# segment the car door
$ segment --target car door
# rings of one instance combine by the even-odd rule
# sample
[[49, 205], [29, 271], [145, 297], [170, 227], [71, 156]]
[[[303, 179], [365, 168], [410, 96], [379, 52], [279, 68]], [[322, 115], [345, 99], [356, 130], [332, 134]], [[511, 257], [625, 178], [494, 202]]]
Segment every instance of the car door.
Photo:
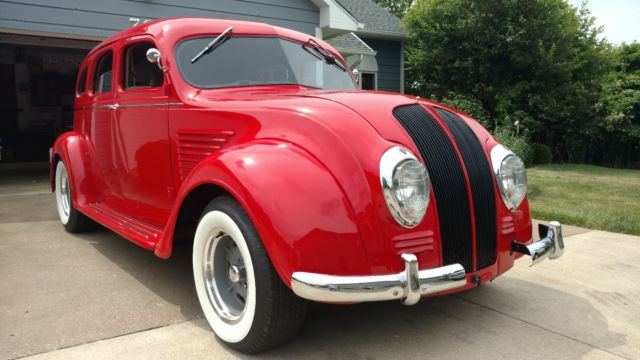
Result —
[[112, 46], [108, 46], [93, 56], [93, 65], [90, 71], [92, 75], [88, 103], [90, 107], [86, 111], [90, 113], [89, 136], [95, 155], [95, 159], [105, 185], [105, 193], [101, 201], [113, 207], [117, 207], [121, 200], [122, 195], [118, 170], [117, 166], [115, 149], [113, 145], [113, 120], [115, 107], [115, 93], [113, 84], [114, 70], [114, 52]]
[[118, 75], [116, 100], [117, 108], [114, 112], [115, 145], [120, 155], [118, 162], [122, 197], [126, 200], [129, 213], [142, 220], [163, 227], [170, 213], [173, 198], [167, 111], [169, 84], [165, 79], [165, 74], [157, 64], [151, 63], [146, 59], [146, 52], [151, 48], [157, 48], [155, 41], [151, 36], [141, 36], [122, 40], [119, 44], [118, 61]]

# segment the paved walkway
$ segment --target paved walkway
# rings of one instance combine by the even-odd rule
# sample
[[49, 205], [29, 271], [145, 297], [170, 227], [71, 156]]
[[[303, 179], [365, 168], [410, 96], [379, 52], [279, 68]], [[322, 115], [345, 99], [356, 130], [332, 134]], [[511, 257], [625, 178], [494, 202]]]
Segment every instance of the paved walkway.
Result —
[[[302, 333], [289, 344], [264, 354], [259, 358], [364, 359], [526, 358], [535, 359], [570, 359], [587, 358], [640, 359], [640, 237], [565, 227], [567, 252], [561, 260], [544, 262], [530, 269], [526, 258], [519, 262], [514, 269], [494, 282], [464, 293], [422, 301], [416, 306], [406, 307], [394, 302], [344, 306], [312, 304]], [[172, 260], [161, 260], [114, 234], [104, 230], [82, 235], [66, 234], [57, 220], [53, 196], [46, 193], [46, 185], [35, 182], [18, 192], [0, 188], [0, 359], [27, 357], [35, 359], [110, 359], [117, 358], [152, 359], [249, 358], [228, 349], [217, 341], [202, 318], [191, 280], [189, 249], [180, 249]]]

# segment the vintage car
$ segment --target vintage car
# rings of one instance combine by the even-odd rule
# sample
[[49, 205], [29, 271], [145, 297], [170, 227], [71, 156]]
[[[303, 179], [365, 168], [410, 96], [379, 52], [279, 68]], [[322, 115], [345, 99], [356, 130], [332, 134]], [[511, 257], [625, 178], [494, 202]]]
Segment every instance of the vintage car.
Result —
[[349, 304], [372, 301], [398, 300], [407, 305], [417, 304], [420, 298], [472, 289], [508, 271], [521, 254], [531, 255], [534, 262], [561, 257], [564, 249], [560, 223], [540, 227], [541, 241], [533, 242], [525, 170], [522, 160], [495, 140], [488, 131], [464, 113], [435, 102], [394, 93], [359, 90], [351, 70], [339, 53], [324, 41], [299, 32], [259, 23], [193, 18], [176, 18], [148, 22], [114, 35], [93, 49], [79, 67], [73, 130], [60, 135], [50, 151], [52, 185], [61, 222], [69, 233], [88, 230], [97, 222], [162, 258], [170, 258], [175, 242], [191, 243], [195, 286], [204, 314], [216, 335], [231, 347], [250, 354], [285, 342], [300, 329], [308, 301]]

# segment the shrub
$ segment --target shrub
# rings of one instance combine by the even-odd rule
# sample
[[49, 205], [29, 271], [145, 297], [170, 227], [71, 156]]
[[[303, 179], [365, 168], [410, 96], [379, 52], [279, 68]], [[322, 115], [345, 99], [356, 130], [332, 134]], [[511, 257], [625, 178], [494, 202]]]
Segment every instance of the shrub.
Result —
[[490, 123], [488, 115], [479, 100], [471, 96], [461, 94], [461, 93], [450, 92], [440, 101], [443, 103], [466, 113], [482, 124], [485, 128], [489, 128], [492, 124]]
[[494, 130], [493, 135], [497, 141], [512, 151], [524, 161], [528, 165], [531, 163], [530, 158], [530, 147], [526, 133], [518, 134], [514, 131], [508, 127], [504, 126], [499, 126]]
[[531, 143], [531, 154], [530, 156], [532, 164], [547, 164], [551, 163], [553, 157], [551, 150], [548, 145], [536, 143]]

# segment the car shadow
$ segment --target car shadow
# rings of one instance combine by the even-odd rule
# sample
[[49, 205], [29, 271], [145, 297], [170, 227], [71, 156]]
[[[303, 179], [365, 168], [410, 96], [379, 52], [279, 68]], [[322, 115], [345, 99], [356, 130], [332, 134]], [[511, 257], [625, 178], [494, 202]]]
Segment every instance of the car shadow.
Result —
[[103, 227], [98, 226], [98, 228], [88, 233], [72, 235], [90, 243], [97, 251], [111, 262], [127, 273], [148, 289], [168, 303], [178, 306], [183, 319], [175, 319], [176, 321], [196, 319], [202, 317], [202, 312], [196, 295], [191, 266], [191, 248], [187, 246], [177, 246], [171, 258], [165, 260], [155, 256], [153, 252], [144, 249]]
[[[302, 331], [287, 344], [261, 354], [260, 358], [272, 359], [287, 358], [375, 359], [380, 354], [393, 354], [398, 358], [459, 357], [463, 354], [495, 354], [499, 357], [532, 358], [558, 357], [573, 359], [581, 358], [595, 347], [611, 349], [626, 343], [625, 335], [610, 331], [605, 316], [583, 297], [529, 281], [506, 276], [499, 278], [494, 282], [460, 294], [424, 299], [417, 305], [408, 307], [396, 302], [369, 303], [352, 305], [335, 305], [311, 303]], [[191, 250], [189, 246], [178, 246], [170, 259], [164, 260], [105, 229], [87, 234], [75, 235], [88, 241], [103, 255], [165, 301], [178, 306], [185, 320], [201, 318], [202, 314], [193, 285], [191, 263]], [[256, 357], [242, 354], [225, 347], [230, 355], [251, 360]], [[205, 321], [194, 323], [211, 332]]]
[[[488, 284], [461, 294], [425, 299], [415, 306], [407, 307], [395, 302], [373, 303], [344, 306], [321, 304], [311, 304], [302, 332], [289, 343], [261, 355], [260, 358], [320, 358], [343, 359], [378, 359], [377, 354], [393, 354], [395, 358], [460, 358], [475, 354], [479, 357], [540, 358], [579, 359], [594, 349], [582, 342], [606, 349], [612, 349], [625, 343], [625, 335], [609, 331], [606, 318], [586, 300], [572, 294], [523, 280], [510, 278], [501, 284]], [[523, 300], [520, 295], [523, 288], [527, 288], [529, 293], [541, 294], [541, 298], [556, 299], [552, 305], [563, 304], [562, 308], [551, 309], [544, 301]], [[514, 315], [509, 307], [515, 304], [528, 304], [527, 312], [535, 318]], [[494, 302], [486, 301], [485, 297], [503, 300]], [[254, 356], [237, 355], [248, 359]]]

